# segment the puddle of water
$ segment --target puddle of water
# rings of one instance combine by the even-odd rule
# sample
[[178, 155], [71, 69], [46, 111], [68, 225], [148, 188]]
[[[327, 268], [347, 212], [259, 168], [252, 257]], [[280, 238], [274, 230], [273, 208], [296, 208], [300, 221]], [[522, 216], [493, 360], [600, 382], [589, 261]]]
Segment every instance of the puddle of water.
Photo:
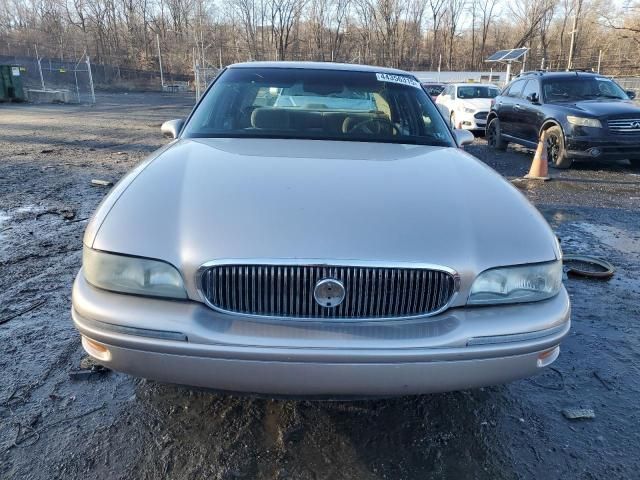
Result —
[[578, 222], [573, 225], [578, 229], [595, 236], [603, 243], [623, 253], [640, 254], [640, 236], [632, 233], [626, 230], [611, 226], [595, 224], [586, 222]]
[[550, 209], [546, 208], [541, 208], [540, 210], [543, 214], [548, 222], [552, 225], [559, 225], [577, 219], [577, 215], [563, 210]]
[[20, 214], [23, 213], [37, 213], [45, 209], [43, 208], [45, 207], [34, 205], [25, 205], [27, 206], [20, 207], [14, 210], [14, 213]]

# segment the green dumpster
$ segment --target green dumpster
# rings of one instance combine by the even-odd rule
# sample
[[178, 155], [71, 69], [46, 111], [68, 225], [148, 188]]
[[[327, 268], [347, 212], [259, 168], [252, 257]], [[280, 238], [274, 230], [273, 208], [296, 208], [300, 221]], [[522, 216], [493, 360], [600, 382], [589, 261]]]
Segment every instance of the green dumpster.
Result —
[[11, 65], [0, 65], [0, 101], [8, 101], [21, 102], [26, 100], [22, 83], [21, 71], [19, 66]]

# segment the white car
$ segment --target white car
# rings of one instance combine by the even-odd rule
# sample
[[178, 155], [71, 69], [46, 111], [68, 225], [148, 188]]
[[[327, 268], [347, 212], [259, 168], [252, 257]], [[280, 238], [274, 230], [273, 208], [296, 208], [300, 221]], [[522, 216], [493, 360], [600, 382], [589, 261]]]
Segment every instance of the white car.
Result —
[[501, 92], [496, 86], [491, 84], [465, 83], [449, 84], [436, 99], [436, 103], [444, 114], [450, 119], [452, 127], [456, 129], [477, 130], [484, 130], [486, 126], [486, 119], [491, 107], [491, 101]]

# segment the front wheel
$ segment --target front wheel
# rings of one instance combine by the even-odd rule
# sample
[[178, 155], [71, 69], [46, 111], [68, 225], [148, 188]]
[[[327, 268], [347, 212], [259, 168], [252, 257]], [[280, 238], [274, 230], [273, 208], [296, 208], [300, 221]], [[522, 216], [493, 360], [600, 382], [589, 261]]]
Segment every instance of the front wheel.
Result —
[[489, 146], [495, 149], [503, 151], [507, 149], [508, 143], [502, 138], [499, 119], [496, 117], [491, 120], [487, 126], [485, 134]]
[[573, 161], [568, 156], [566, 151], [563, 132], [561, 128], [557, 126], [553, 126], [546, 130], [546, 142], [548, 158], [549, 161], [552, 166], [558, 169], [566, 169], [570, 167]]

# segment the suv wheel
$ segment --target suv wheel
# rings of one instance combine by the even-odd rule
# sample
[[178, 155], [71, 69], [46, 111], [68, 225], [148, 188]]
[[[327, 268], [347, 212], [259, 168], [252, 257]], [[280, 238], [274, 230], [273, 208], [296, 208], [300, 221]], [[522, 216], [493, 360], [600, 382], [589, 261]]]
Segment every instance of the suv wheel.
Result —
[[546, 142], [547, 146], [548, 160], [553, 167], [560, 169], [566, 169], [570, 167], [572, 163], [572, 161], [567, 155], [564, 142], [564, 136], [561, 128], [557, 126], [553, 126], [546, 130]]
[[489, 146], [495, 149], [503, 151], [508, 147], [508, 142], [504, 140], [501, 134], [501, 130], [499, 120], [497, 117], [491, 120], [487, 126], [486, 131], [486, 139]]

